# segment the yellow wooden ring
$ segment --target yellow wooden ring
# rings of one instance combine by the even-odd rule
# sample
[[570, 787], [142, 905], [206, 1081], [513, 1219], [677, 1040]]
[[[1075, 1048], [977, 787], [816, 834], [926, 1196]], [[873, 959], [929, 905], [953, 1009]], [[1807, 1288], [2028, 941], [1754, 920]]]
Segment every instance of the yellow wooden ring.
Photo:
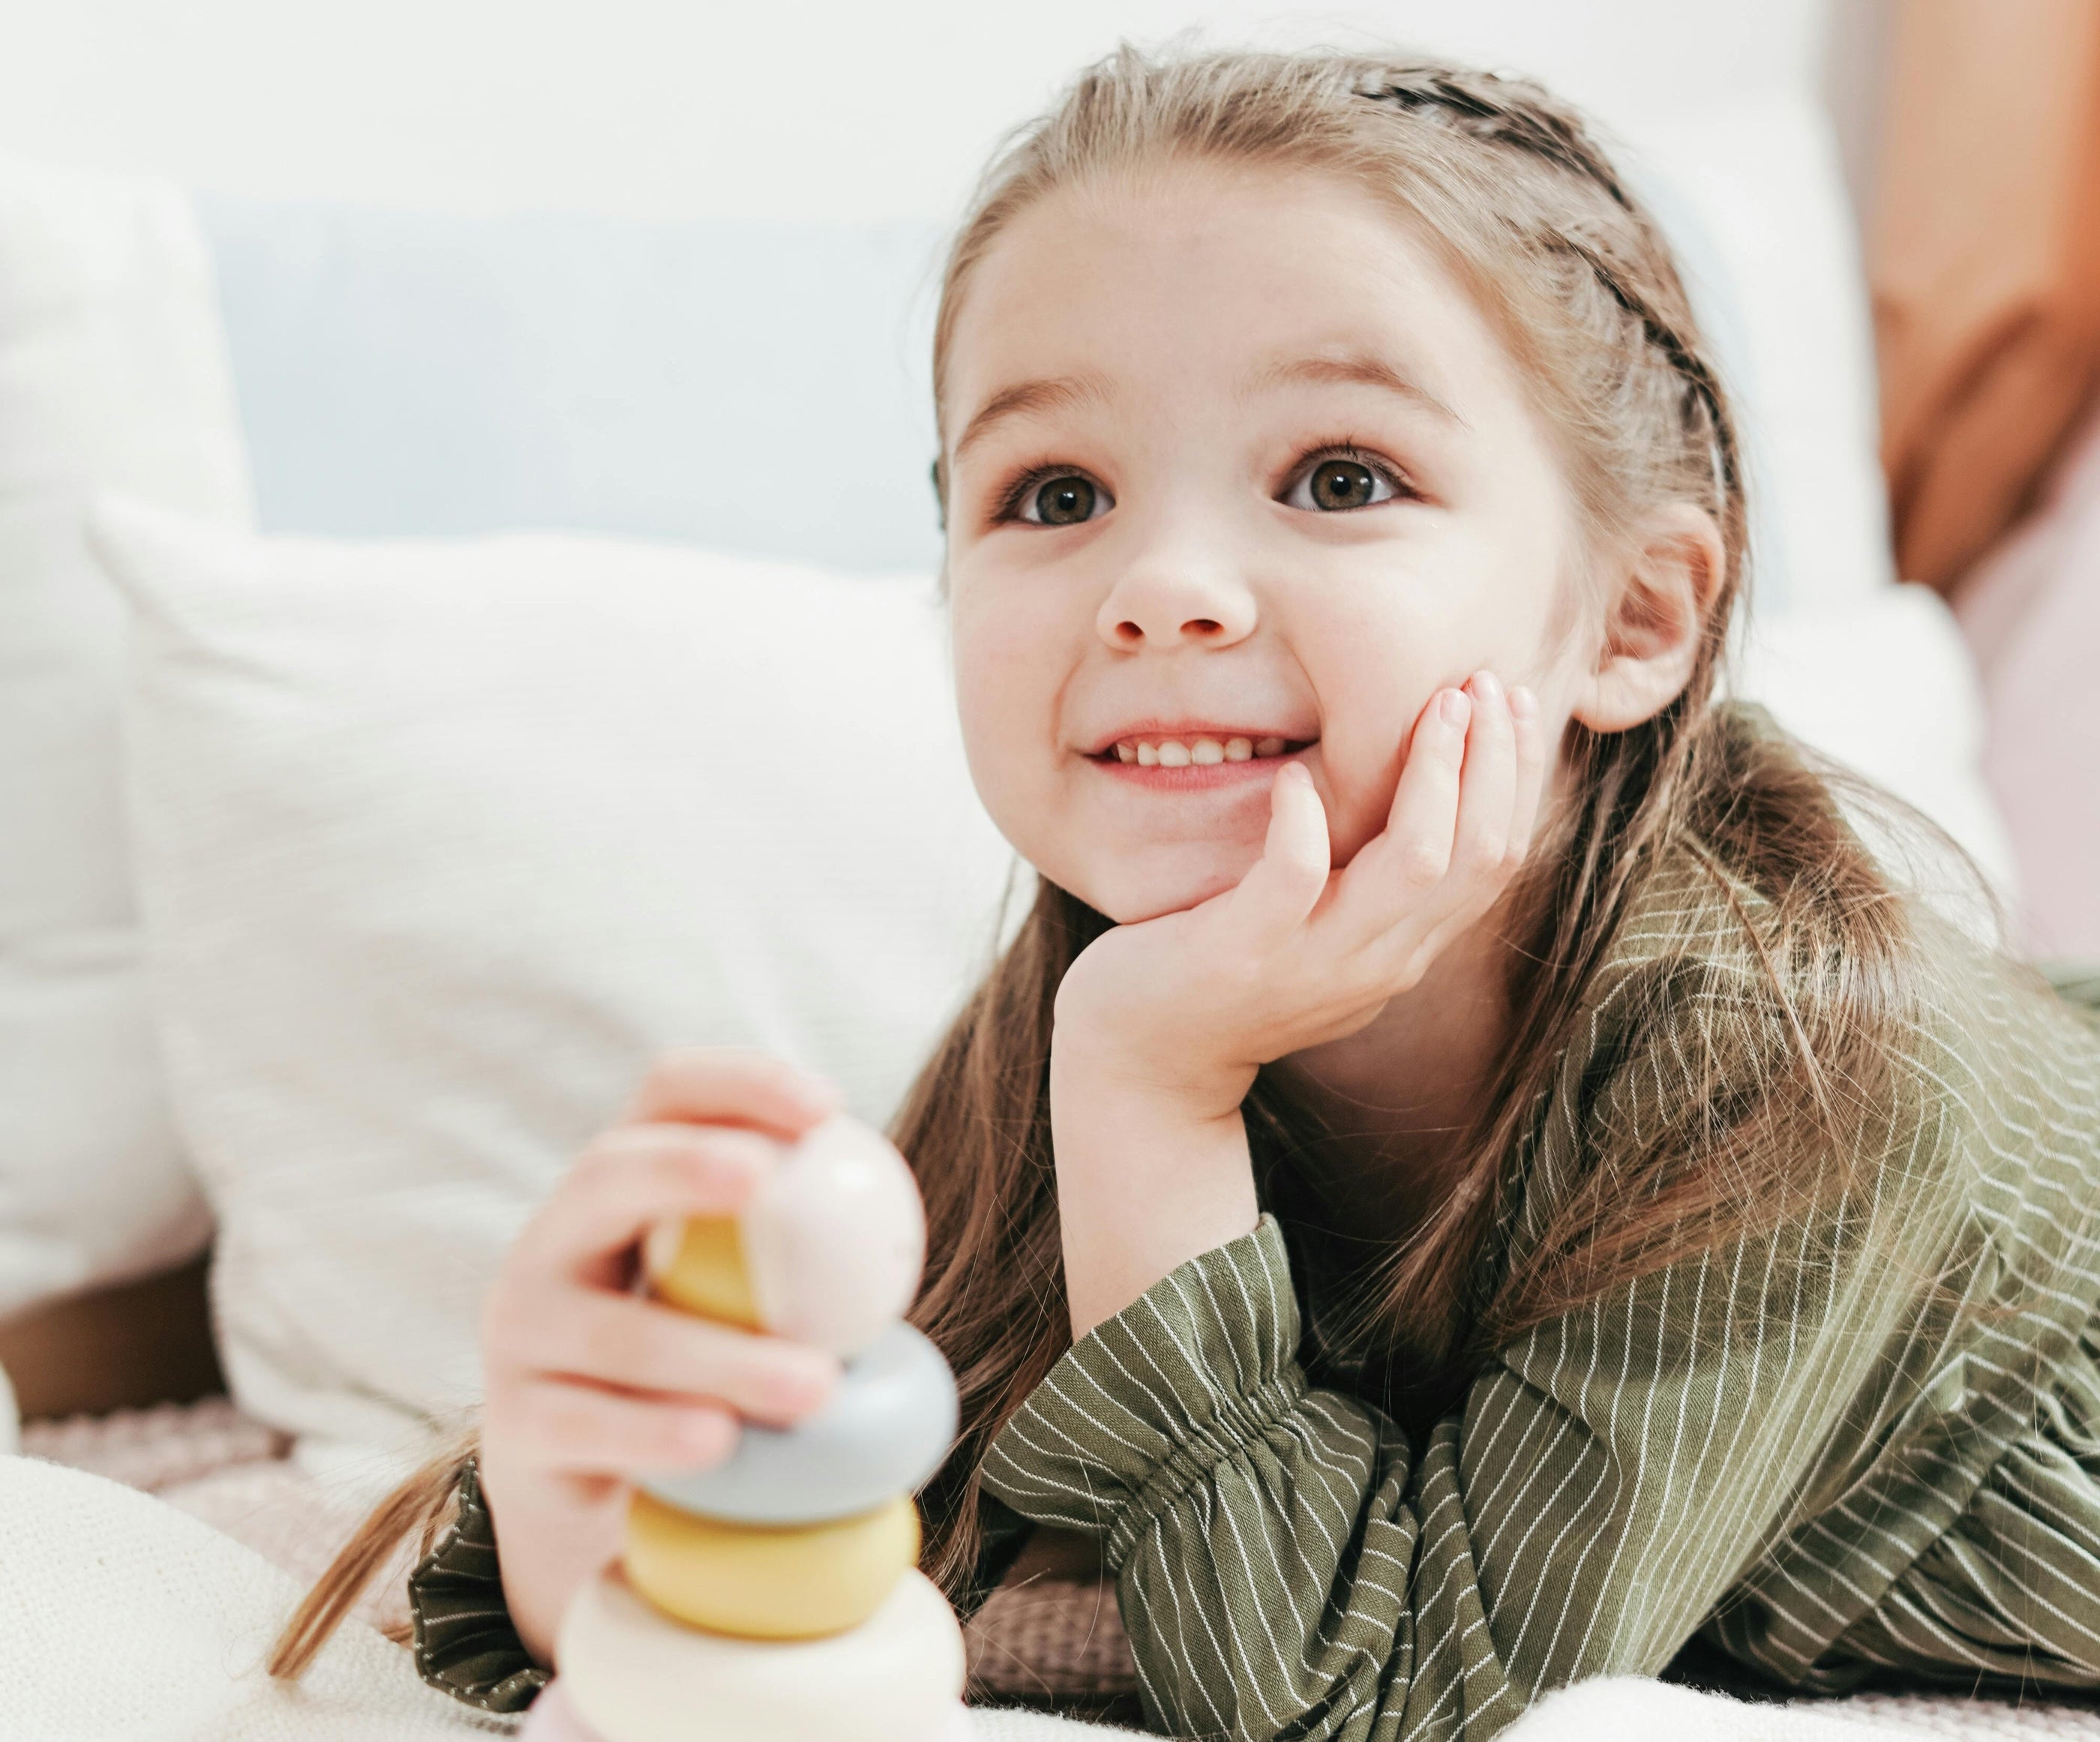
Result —
[[869, 1512], [813, 1525], [780, 1527], [737, 1524], [687, 1513], [637, 1491], [628, 1518], [623, 1566], [634, 1588], [665, 1612], [697, 1628], [743, 1638], [782, 1640], [819, 1638], [857, 1627], [882, 1604], [902, 1573], [916, 1565], [920, 1544], [918, 1515], [910, 1497], [902, 1496]]
[[683, 1222], [667, 1221], [653, 1228], [644, 1247], [644, 1268], [658, 1295], [670, 1303], [705, 1317], [757, 1331], [765, 1328], [751, 1280], [739, 1222], [728, 1217], [695, 1217]]
[[660, 1299], [702, 1316], [806, 1343], [846, 1359], [861, 1353], [905, 1314], [914, 1297], [924, 1262], [926, 1224], [915, 1181], [904, 1158], [878, 1132], [840, 1114], [806, 1131], [765, 1174], [737, 1217], [669, 1218], [652, 1228], [643, 1240], [643, 1273]]

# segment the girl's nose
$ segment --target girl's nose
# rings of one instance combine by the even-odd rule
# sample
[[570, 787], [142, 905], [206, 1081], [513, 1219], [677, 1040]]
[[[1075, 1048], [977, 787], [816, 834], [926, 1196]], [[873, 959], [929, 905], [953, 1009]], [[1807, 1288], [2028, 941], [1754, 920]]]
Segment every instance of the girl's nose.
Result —
[[1096, 628], [1107, 644], [1121, 651], [1134, 651], [1149, 645], [1162, 650], [1187, 646], [1223, 647], [1240, 641], [1252, 631], [1257, 616], [1253, 596], [1242, 580], [1189, 564], [1170, 566], [1141, 565], [1125, 571], [1102, 602], [1096, 617]]

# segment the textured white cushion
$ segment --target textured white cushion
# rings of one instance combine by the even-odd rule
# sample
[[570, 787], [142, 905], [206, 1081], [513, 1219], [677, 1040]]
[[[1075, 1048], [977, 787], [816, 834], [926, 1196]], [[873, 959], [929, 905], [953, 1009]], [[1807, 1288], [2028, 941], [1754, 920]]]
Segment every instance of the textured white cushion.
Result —
[[164, 1502], [93, 1475], [24, 1457], [0, 1459], [0, 1684], [5, 1688], [5, 1734], [38, 1742], [164, 1742], [210, 1737], [213, 1742], [439, 1742], [495, 1731], [496, 1726], [417, 1678], [411, 1655], [355, 1620], [339, 1630], [297, 1688], [272, 1681], [261, 1669], [271, 1638], [298, 1602], [301, 1587], [246, 1547]]
[[84, 545], [82, 512], [94, 492], [109, 487], [237, 525], [250, 518], [245, 461], [206, 256], [188, 202], [171, 187], [48, 170], [0, 157], [0, 1312], [59, 1291], [151, 1269], [201, 1246], [209, 1226], [169, 1127], [144, 1006], [119, 805], [116, 702], [124, 614]]
[[307, 1437], [307, 1457], [395, 1441], [408, 1422], [475, 1399], [478, 1300], [517, 1225], [587, 1136], [619, 1112], [651, 1053], [673, 1043], [753, 1043], [832, 1073], [862, 1117], [885, 1120], [940, 1027], [984, 967], [1011, 856], [976, 802], [957, 739], [942, 614], [927, 580], [854, 577], [663, 547], [556, 535], [364, 545], [255, 539], [126, 506], [98, 519], [98, 545], [136, 607], [128, 725], [135, 849], [165, 1063], [179, 1120], [219, 1219], [214, 1290], [231, 1384], [249, 1412]]
[[[301, 1586], [247, 1547], [166, 1502], [95, 1475], [26, 1458], [0, 1458], [0, 1677], [7, 1738], [30, 1742], [458, 1742], [512, 1733], [514, 1721], [479, 1711], [418, 1681], [411, 1655], [355, 1619], [343, 1625], [296, 1687], [271, 1680], [260, 1667], [271, 1641], [298, 1601]], [[1132, 1734], [1028, 1712], [972, 1712], [962, 1733], [973, 1742], [1098, 1742]]]

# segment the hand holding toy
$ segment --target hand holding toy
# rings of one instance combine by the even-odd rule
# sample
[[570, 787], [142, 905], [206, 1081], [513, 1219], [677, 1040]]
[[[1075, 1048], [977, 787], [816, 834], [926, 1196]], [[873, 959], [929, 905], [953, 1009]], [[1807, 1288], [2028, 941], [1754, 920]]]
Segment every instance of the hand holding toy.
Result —
[[911, 1493], [938, 1468], [956, 1429], [956, 1391], [946, 1361], [924, 1336], [902, 1322], [924, 1264], [924, 1214], [904, 1159], [874, 1131], [840, 1115], [810, 1131], [767, 1177], [740, 1215], [661, 1224], [643, 1244], [643, 1277], [660, 1299], [709, 1318], [823, 1347], [847, 1362], [832, 1397], [790, 1430], [745, 1423], [731, 1457], [708, 1468], [646, 1477], [632, 1499], [622, 1558], [583, 1589], [567, 1612], [556, 1646], [560, 1676], [534, 1705], [523, 1742], [955, 1742], [962, 1733], [963, 1645], [955, 1616], [937, 1588], [916, 1571], [920, 1525]]

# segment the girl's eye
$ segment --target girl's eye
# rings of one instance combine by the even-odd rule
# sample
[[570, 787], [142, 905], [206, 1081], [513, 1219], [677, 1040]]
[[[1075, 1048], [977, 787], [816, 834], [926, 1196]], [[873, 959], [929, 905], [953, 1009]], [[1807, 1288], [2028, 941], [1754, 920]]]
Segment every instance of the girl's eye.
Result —
[[1078, 474], [1058, 474], [1024, 487], [1018, 506], [1018, 518], [1048, 526], [1064, 526], [1081, 523], [1093, 518], [1112, 505], [1112, 500], [1089, 480]]
[[1326, 512], [1343, 511], [1374, 505], [1393, 499], [1399, 492], [1392, 478], [1379, 469], [1357, 459], [1343, 456], [1330, 456], [1319, 461], [1299, 478], [1285, 499], [1289, 506]]

